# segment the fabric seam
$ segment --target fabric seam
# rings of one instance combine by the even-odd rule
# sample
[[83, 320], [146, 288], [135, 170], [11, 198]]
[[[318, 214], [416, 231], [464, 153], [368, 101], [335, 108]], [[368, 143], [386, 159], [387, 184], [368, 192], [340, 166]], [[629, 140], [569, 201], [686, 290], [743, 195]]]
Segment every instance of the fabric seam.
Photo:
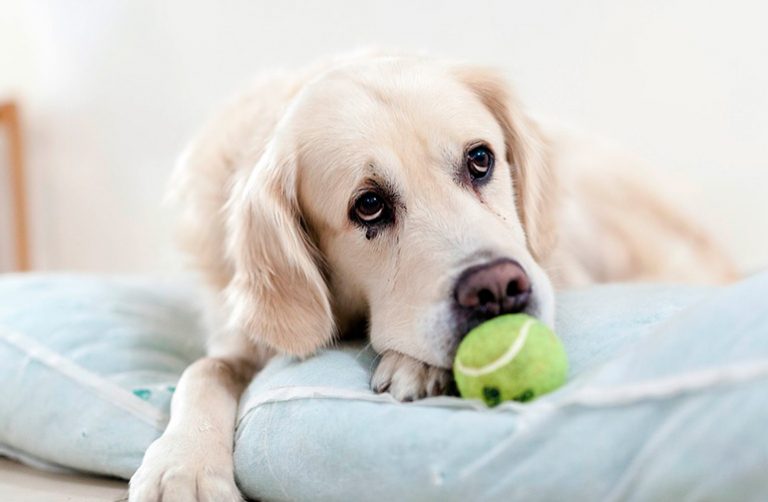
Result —
[[53, 371], [67, 378], [77, 384], [90, 389], [101, 399], [128, 412], [162, 433], [168, 421], [168, 415], [142, 400], [128, 391], [43, 345], [35, 340], [16, 331], [0, 327], [0, 340]]

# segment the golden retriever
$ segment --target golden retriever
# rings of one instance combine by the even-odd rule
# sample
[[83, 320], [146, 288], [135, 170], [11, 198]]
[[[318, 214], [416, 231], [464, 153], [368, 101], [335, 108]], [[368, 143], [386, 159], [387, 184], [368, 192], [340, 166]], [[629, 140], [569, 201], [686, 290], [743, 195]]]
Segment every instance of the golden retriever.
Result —
[[292, 73], [276, 73], [260, 78], [250, 92], [231, 104], [187, 150], [171, 186], [182, 209], [182, 242], [213, 291], [214, 306], [208, 356], [186, 369], [176, 390], [168, 429], [147, 451], [142, 465], [131, 480], [130, 500], [237, 500], [240, 496], [234, 482], [232, 460], [233, 432], [239, 396], [252, 377], [276, 351], [305, 357], [365, 322], [372, 347], [382, 356], [371, 381], [373, 389], [406, 401], [443, 393], [449, 384], [451, 361], [460, 338], [475, 324], [501, 313], [525, 311], [552, 325], [554, 318], [554, 288], [614, 280], [723, 281], [735, 275], [706, 232], [691, 223], [632, 162], [536, 123], [524, 113], [502, 76], [489, 69], [419, 57], [358, 54]]

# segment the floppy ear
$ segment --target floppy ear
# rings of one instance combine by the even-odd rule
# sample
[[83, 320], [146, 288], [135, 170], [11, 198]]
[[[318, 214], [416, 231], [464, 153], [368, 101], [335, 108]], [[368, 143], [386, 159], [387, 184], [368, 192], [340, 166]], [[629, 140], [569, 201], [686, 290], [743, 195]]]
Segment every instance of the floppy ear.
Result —
[[318, 265], [320, 261], [319, 253], [310, 240], [303, 225], [297, 200], [297, 171], [294, 154], [279, 153], [277, 143], [273, 139], [252, 171], [234, 185], [226, 208], [228, 227], [228, 254], [233, 267], [233, 277], [226, 290], [232, 326], [259, 342], [280, 351], [303, 357], [332, 341], [335, 330], [328, 289]]
[[539, 260], [543, 260], [554, 246], [555, 236], [552, 220], [554, 214], [553, 195], [557, 190], [556, 181], [550, 172], [546, 157], [546, 145], [537, 125], [523, 113], [506, 80], [497, 72], [488, 68], [460, 66], [454, 70], [459, 79], [470, 88], [490, 111], [503, 130], [505, 141], [507, 161], [511, 168], [517, 208], [526, 236], [529, 249], [534, 257]]

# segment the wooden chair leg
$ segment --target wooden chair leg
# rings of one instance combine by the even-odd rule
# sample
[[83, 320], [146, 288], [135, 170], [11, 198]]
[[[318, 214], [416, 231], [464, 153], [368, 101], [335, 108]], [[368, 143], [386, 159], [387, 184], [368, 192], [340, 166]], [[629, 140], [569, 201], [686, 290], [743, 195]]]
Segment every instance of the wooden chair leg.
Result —
[[15, 236], [15, 249], [17, 269], [23, 271], [30, 270], [30, 261], [26, 196], [21, 130], [18, 109], [14, 103], [10, 103], [0, 106], [0, 117], [7, 127], [7, 131], [10, 166], [10, 185], [13, 202], [13, 220]]

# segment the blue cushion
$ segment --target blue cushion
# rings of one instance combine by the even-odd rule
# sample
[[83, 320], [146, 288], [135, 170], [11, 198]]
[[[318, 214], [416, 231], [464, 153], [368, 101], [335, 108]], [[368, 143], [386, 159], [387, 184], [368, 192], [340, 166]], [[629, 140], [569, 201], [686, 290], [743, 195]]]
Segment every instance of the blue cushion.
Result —
[[184, 286], [137, 280], [61, 275], [5, 275], [0, 278], [0, 446], [0, 452], [40, 465], [59, 466], [127, 478], [137, 469], [146, 447], [164, 430], [172, 392], [180, 374], [189, 363], [203, 354], [202, 331], [198, 325], [196, 304]]
[[[286, 357], [275, 358], [246, 390], [240, 409], [235, 449], [236, 480], [247, 495], [271, 500], [408, 499], [679, 499], [684, 494], [697, 498], [759, 500], [768, 498], [768, 438], [763, 430], [768, 420], [768, 273], [730, 287], [705, 289], [676, 286], [630, 285], [603, 286], [559, 294], [557, 330], [570, 356], [571, 370], [568, 385], [529, 404], [510, 403], [488, 410], [479, 403], [444, 397], [403, 404], [369, 390], [368, 383], [376, 355], [360, 347], [348, 346], [326, 351], [302, 363]], [[182, 287], [81, 277], [11, 276], [0, 281], [0, 443], [17, 455], [90, 471], [128, 477], [139, 466], [142, 451], [162, 430], [173, 384], [184, 366], [201, 354], [201, 330], [197, 324], [195, 303]]]

